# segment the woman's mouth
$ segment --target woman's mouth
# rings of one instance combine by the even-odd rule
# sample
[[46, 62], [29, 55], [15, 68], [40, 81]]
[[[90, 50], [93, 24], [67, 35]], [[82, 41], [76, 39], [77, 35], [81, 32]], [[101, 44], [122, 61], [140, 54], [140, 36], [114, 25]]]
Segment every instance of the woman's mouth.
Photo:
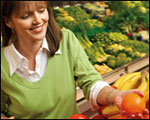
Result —
[[31, 28], [29, 29], [36, 33], [42, 32], [43, 30], [43, 25], [41, 25], [41, 26], [33, 28]]

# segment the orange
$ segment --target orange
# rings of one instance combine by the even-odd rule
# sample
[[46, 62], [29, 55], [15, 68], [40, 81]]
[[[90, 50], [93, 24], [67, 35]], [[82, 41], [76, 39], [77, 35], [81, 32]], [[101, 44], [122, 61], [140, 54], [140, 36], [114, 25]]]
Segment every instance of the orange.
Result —
[[146, 108], [146, 104], [143, 98], [142, 99], [139, 95], [132, 93], [125, 95], [123, 98], [121, 106], [122, 110], [125, 110], [128, 115], [139, 113], [143, 113], [144, 109]]

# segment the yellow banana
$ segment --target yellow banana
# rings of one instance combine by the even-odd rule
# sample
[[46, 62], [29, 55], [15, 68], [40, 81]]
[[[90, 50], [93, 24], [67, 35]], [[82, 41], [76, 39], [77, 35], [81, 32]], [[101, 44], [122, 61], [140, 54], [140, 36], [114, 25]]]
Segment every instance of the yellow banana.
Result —
[[149, 88], [149, 71], [146, 76], [147, 83], [148, 85], [148, 90]]
[[120, 113], [119, 109], [116, 105], [112, 104], [106, 107], [102, 110], [102, 114], [105, 116], [110, 116], [115, 115]]
[[139, 80], [141, 80], [141, 74], [139, 74], [134, 76], [133, 76], [129, 79], [127, 80], [125, 84], [124, 84], [120, 90], [128, 90], [134, 88], [134, 87]]
[[145, 96], [147, 89], [148, 86], [145, 75], [142, 75], [142, 78], [141, 83], [137, 89], [138, 89], [144, 93]]
[[146, 76], [147, 84], [147, 88], [146, 92], [144, 96], [144, 99], [146, 103], [149, 101], [149, 72]]
[[140, 74], [140, 72], [132, 72], [134, 73], [129, 73], [121, 77], [117, 80], [116, 81], [112, 86], [116, 86], [118, 89], [122, 88], [122, 87], [126, 81], [132, 77], [132, 76]]
[[144, 96], [144, 101], [147, 103], [149, 100], [149, 90], [148, 88]]
[[113, 85], [114, 86], [118, 87], [117, 88], [121, 86], [121, 84], [125, 83], [124, 82], [128, 77], [133, 75], [137, 73], [130, 73], [128, 74], [127, 74], [121, 77], [117, 80], [116, 81]]

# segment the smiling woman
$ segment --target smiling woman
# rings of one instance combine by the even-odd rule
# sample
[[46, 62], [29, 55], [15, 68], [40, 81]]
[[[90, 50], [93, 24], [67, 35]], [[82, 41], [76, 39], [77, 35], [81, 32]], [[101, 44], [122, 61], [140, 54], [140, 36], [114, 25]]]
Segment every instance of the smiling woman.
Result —
[[87, 56], [84, 50], [76, 37], [70, 30], [64, 29], [61, 30], [57, 24], [54, 18], [52, 10], [48, 3], [44, 1], [1, 1], [2, 5], [1, 9], [2, 17], [2, 27], [3, 47], [1, 47], [1, 114], [1, 119], [6, 118], [5, 114], [9, 116], [13, 115], [17, 119], [68, 119], [74, 114], [80, 114], [76, 102], [76, 82], [83, 91], [86, 99], [90, 100], [91, 104], [94, 109], [99, 108], [99, 104], [117, 104], [118, 108], [120, 108], [120, 102], [125, 94], [134, 92], [142, 96], [143, 96], [142, 92], [137, 90], [125, 91], [120, 91], [112, 88], [109, 84], [102, 80], [101, 76], [95, 69], [89, 61]]

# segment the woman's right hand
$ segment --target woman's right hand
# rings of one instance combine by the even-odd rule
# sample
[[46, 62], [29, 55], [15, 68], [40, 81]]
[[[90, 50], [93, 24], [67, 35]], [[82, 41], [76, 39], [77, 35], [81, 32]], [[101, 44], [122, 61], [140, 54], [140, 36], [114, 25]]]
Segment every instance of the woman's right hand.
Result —
[[1, 119], [15, 119], [15, 117], [14, 116], [8, 117], [7, 117], [3, 114], [1, 114]]

